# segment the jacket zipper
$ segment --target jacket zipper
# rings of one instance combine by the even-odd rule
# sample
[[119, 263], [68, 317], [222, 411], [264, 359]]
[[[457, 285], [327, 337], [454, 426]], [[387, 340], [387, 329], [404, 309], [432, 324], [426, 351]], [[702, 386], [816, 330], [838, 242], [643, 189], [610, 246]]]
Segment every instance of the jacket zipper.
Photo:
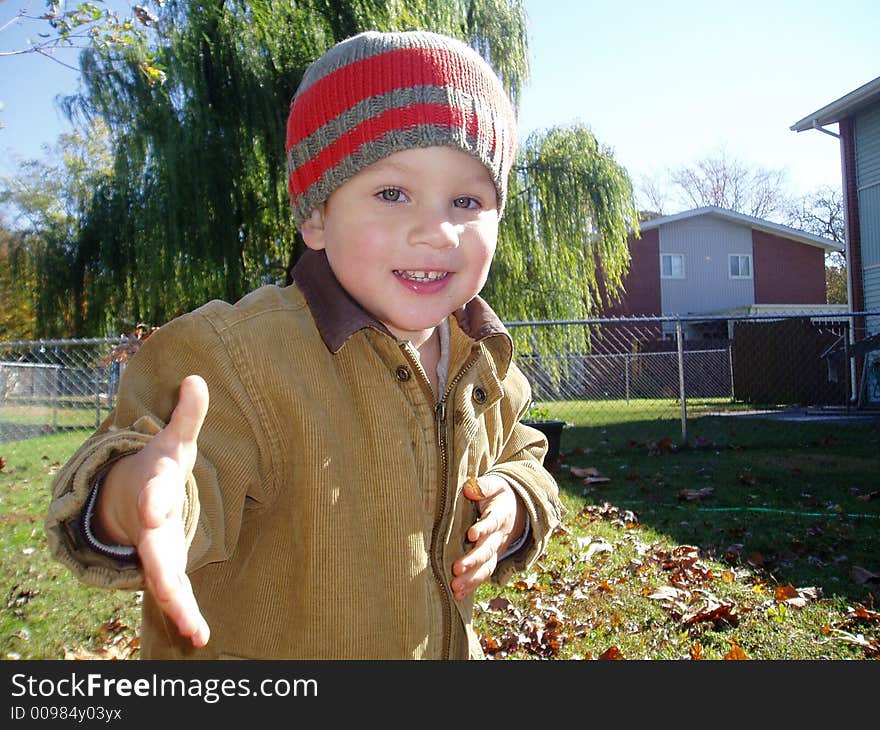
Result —
[[446, 617], [444, 628], [444, 654], [443, 659], [448, 659], [451, 655], [451, 650], [453, 611], [449, 596], [451, 589], [444, 585], [442, 567], [440, 563], [440, 549], [439, 532], [442, 514], [448, 488], [448, 446], [446, 436], [446, 406], [447, 398], [458, 382], [476, 362], [479, 356], [474, 356], [463, 366], [452, 380], [448, 382], [445, 391], [435, 406], [435, 415], [437, 424], [438, 444], [440, 450], [441, 478], [439, 496], [439, 503], [440, 507], [433, 526], [431, 544], [436, 546], [431, 555], [432, 567], [437, 581], [440, 586]]
[[[462, 366], [454, 378], [448, 381], [444, 392], [435, 405], [435, 417], [437, 428], [438, 445], [440, 452], [440, 489], [438, 495], [438, 508], [432, 529], [431, 544], [436, 546], [430, 556], [432, 569], [440, 594], [443, 605], [444, 618], [443, 645], [443, 659], [448, 660], [451, 655], [453, 612], [450, 597], [451, 588], [445, 585], [440, 557], [439, 531], [448, 488], [448, 447], [445, 428], [446, 424], [446, 406], [448, 397], [458, 383], [479, 358], [478, 353]], [[405, 344], [400, 347], [413, 368], [420, 373], [427, 384], [428, 378], [417, 357], [409, 351]], [[432, 398], [434, 392], [430, 389]]]

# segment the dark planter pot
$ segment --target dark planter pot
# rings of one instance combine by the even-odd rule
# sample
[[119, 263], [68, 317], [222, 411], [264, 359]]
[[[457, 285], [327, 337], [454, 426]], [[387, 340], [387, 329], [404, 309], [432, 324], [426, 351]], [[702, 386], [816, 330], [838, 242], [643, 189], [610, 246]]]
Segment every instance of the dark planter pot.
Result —
[[565, 425], [566, 421], [537, 421], [523, 420], [522, 423], [541, 431], [546, 435], [548, 442], [548, 450], [543, 463], [549, 468], [558, 465], [560, 458], [560, 447], [562, 431]]

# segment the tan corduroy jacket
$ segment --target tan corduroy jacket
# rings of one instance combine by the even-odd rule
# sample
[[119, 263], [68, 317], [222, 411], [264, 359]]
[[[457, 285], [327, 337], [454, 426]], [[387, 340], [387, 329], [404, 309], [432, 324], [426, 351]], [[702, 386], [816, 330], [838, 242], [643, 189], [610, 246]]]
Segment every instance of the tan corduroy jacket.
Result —
[[512, 342], [489, 307], [478, 298], [450, 319], [450, 373], [444, 396], [436, 402], [412, 345], [399, 342], [348, 298], [331, 273], [323, 254], [309, 252], [301, 258], [289, 288], [263, 287], [233, 305], [214, 301], [159, 328], [144, 344], [125, 369], [114, 412], [56, 475], [46, 526], [51, 551], [84, 582], [108, 588], [142, 589], [140, 566], [93, 551], [84, 540], [80, 519], [95, 479], [115, 457], [141, 448], [169, 418], [181, 379], [194, 372], [202, 376], [209, 386], [210, 406], [199, 440], [197, 461], [187, 485], [185, 519], [189, 547], [188, 570], [199, 605], [212, 631], [208, 646], [194, 650], [144, 593], [142, 658], [381, 659], [482, 658], [479, 641], [471, 626], [473, 600], [456, 602], [451, 595], [451, 564], [470, 547], [464, 535], [479, 513], [475, 504], [460, 494], [466, 477], [491, 472], [505, 476], [525, 503], [531, 523], [526, 545], [498, 565], [492, 581], [503, 583], [532, 564], [544, 550], [562, 511], [554, 478], [540, 465], [547, 445], [543, 434], [518, 423], [530, 400], [529, 384], [511, 360]]

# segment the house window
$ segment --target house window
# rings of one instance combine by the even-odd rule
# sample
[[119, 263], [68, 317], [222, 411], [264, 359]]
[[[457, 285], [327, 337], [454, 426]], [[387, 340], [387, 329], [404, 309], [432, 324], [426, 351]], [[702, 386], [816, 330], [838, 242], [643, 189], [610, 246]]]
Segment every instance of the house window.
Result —
[[684, 254], [661, 254], [660, 269], [661, 267], [661, 278], [681, 279], [685, 278], [684, 261]]
[[752, 278], [751, 255], [730, 254], [729, 257], [729, 277], [735, 279], [748, 279]]

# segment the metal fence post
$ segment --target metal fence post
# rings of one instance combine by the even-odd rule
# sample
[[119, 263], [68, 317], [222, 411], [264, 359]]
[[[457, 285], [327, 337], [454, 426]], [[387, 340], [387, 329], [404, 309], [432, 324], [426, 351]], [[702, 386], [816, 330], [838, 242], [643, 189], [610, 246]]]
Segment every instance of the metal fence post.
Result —
[[676, 333], [679, 379], [679, 389], [681, 405], [681, 423], [682, 439], [683, 443], [687, 443], [688, 438], [687, 431], [687, 406], [685, 388], [684, 363], [683, 352], [683, 340], [681, 320], [679, 318], [676, 322]]
[[732, 358], [732, 345], [728, 345], [728, 362], [729, 366], [730, 388], [730, 397], [731, 403], [734, 403], [736, 399], [735, 394], [734, 369]]
[[57, 430], [58, 426], [58, 404], [60, 397], [60, 387], [59, 383], [60, 371], [61, 366], [56, 364], [53, 368], [54, 375], [52, 403], [52, 423], [53, 431]]
[[625, 355], [625, 388], [626, 402], [628, 406], [630, 403], [630, 353], [627, 352]]
[[95, 430], [99, 428], [101, 422], [100, 399], [100, 383], [98, 378], [97, 369], [93, 367], [92, 372], [92, 386], [94, 391], [95, 401]]

